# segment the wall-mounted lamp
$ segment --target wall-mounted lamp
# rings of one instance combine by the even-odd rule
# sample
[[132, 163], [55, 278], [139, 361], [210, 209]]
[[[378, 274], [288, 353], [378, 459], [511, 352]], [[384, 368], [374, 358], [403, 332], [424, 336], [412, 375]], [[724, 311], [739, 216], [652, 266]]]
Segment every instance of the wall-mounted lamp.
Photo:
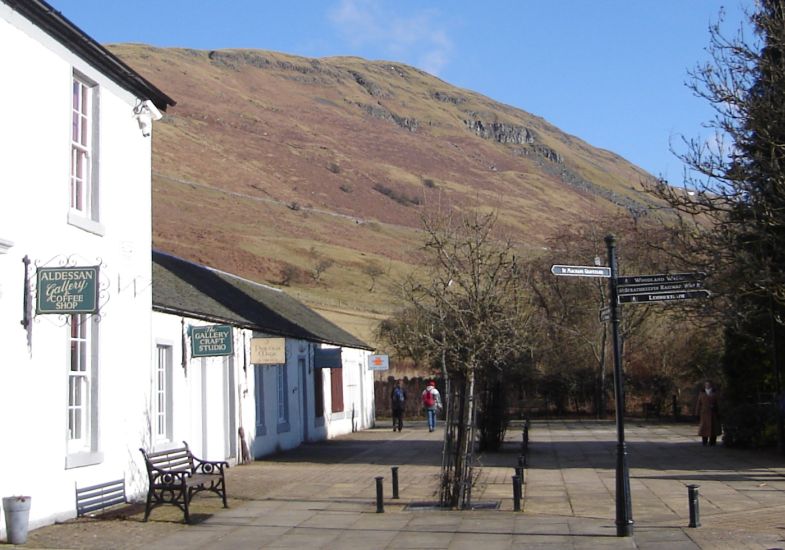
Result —
[[163, 115], [150, 100], [145, 100], [136, 105], [133, 110], [134, 116], [137, 120], [143, 136], [147, 137], [151, 135], [152, 125], [152, 121], [161, 119]]

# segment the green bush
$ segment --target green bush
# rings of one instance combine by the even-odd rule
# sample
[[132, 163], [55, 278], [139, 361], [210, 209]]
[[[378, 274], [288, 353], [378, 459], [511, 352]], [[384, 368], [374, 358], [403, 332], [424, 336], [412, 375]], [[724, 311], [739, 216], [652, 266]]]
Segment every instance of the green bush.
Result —
[[722, 415], [723, 435], [723, 441], [726, 446], [738, 448], [749, 448], [768, 447], [776, 444], [776, 410], [772, 404], [743, 404], [734, 406], [725, 410]]

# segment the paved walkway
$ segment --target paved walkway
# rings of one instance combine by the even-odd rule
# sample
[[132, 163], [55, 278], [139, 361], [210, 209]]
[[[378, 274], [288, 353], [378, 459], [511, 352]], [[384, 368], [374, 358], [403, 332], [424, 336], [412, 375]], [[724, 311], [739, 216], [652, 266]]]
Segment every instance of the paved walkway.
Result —
[[[785, 548], [785, 461], [774, 454], [700, 446], [693, 425], [637, 422], [627, 420], [627, 430], [634, 537], [617, 538], [615, 526], [615, 423], [594, 421], [533, 421], [531, 430], [523, 512], [513, 512], [511, 477], [520, 450], [521, 432], [512, 428], [503, 452], [479, 457], [482, 467], [473, 495], [474, 502], [496, 504], [496, 509], [455, 512], [426, 509], [412, 510], [408, 505], [436, 500], [441, 448], [441, 429], [430, 434], [423, 423], [412, 423], [400, 433], [381, 427], [316, 444], [307, 444], [294, 451], [229, 470], [230, 509], [222, 509], [212, 497], [196, 497], [191, 508], [198, 524], [183, 526], [180, 511], [170, 506], [154, 510], [148, 523], [141, 523], [142, 510], [138, 506], [125, 509], [118, 520], [80, 520], [31, 531], [26, 548], [170, 548], [219, 549], [294, 548], [433, 548], [489, 550], [515, 548], [589, 549], [600, 548], [689, 549]], [[687, 484], [700, 484], [701, 528], [689, 528]], [[375, 476], [384, 476], [385, 513], [376, 513]], [[391, 498], [391, 465], [399, 466], [399, 501]]]

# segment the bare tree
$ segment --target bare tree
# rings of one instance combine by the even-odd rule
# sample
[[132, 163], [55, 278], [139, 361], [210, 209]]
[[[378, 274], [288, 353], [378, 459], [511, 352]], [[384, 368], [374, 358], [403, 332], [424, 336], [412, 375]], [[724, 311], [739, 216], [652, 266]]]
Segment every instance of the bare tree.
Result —
[[370, 281], [369, 292], [373, 292], [378, 278], [385, 274], [385, 269], [376, 261], [370, 261], [364, 265], [363, 269], [363, 273], [369, 277]]
[[323, 253], [318, 250], [314, 247], [310, 247], [309, 254], [312, 260], [312, 268], [311, 275], [314, 281], [320, 281], [322, 274], [335, 264], [334, 260], [330, 258], [325, 257]]
[[401, 297], [405, 307], [396, 318], [382, 325], [380, 333], [399, 353], [421, 358], [440, 366], [447, 386], [447, 428], [445, 436], [440, 497], [443, 505], [454, 507], [470, 507], [473, 476], [474, 431], [476, 419], [476, 400], [478, 389], [489, 374], [503, 371], [526, 346], [530, 307], [523, 291], [524, 281], [517, 267], [514, 250], [510, 242], [495, 235], [496, 215], [475, 213], [456, 220], [444, 217], [424, 219], [425, 239], [423, 247], [429, 262], [424, 273], [411, 274], [401, 285]]

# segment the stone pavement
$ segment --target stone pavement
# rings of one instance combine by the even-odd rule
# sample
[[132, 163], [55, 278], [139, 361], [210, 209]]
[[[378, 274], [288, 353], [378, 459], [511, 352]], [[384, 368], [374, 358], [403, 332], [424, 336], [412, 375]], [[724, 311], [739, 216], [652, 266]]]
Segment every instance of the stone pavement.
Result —
[[[181, 512], [170, 505], [153, 510], [149, 523], [141, 523], [142, 509], [137, 505], [107, 519], [82, 519], [31, 531], [26, 548], [183, 548], [206, 549], [309, 548], [371, 549], [382, 548], [479, 548], [486, 550], [517, 548], [576, 549], [611, 548], [672, 549], [785, 548], [785, 460], [774, 454], [700, 446], [695, 426], [684, 424], [646, 423], [626, 420], [634, 536], [617, 538], [615, 526], [615, 424], [611, 421], [534, 421], [531, 428], [523, 512], [513, 512], [511, 477], [520, 449], [521, 429], [511, 427], [503, 452], [478, 456], [481, 466], [472, 501], [496, 508], [467, 511], [446, 511], [410, 506], [437, 500], [442, 430], [430, 434], [423, 423], [411, 423], [401, 432], [393, 432], [385, 421], [376, 428], [324, 442], [303, 445], [298, 449], [229, 470], [230, 509], [222, 509], [217, 498], [196, 496], [191, 510], [198, 523], [183, 526]], [[689, 528], [687, 484], [700, 484], [701, 528]], [[375, 476], [384, 476], [385, 513], [376, 513]], [[400, 500], [391, 499], [391, 470], [398, 465]]]

